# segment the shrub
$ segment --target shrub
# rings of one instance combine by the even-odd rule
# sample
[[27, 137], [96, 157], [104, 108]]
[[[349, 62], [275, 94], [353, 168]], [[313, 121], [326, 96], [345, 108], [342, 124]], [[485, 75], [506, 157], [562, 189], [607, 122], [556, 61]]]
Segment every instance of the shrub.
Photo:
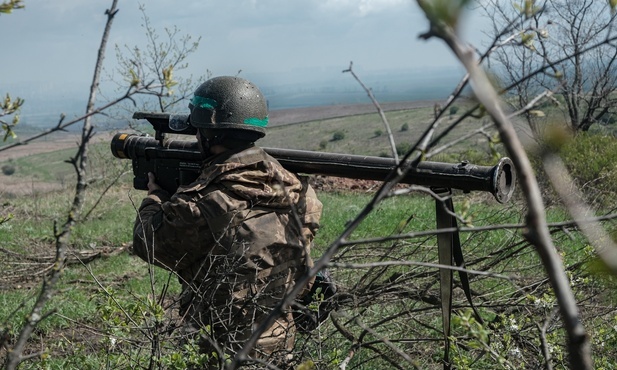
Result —
[[456, 106], [451, 106], [449, 110], [449, 114], [451, 115], [455, 115], [458, 111], [460, 109]]
[[374, 133], [375, 137], [378, 137], [382, 135], [383, 133], [383, 131], [381, 130], [375, 130]]
[[401, 127], [400, 131], [401, 130], [403, 132], [407, 131], [409, 130], [409, 126], [408, 123], [404, 123]]
[[322, 140], [319, 144], [319, 149], [322, 150], [326, 148], [327, 146], [327, 142], [326, 140]]
[[[583, 193], [587, 201], [597, 208], [610, 207], [614, 202], [614, 195], [617, 190], [617, 171], [614, 165], [614, 160], [617, 156], [617, 143], [612, 136], [580, 132], [559, 149], [559, 154], [573, 179], [576, 185]], [[551, 190], [551, 185], [545, 174], [540, 157], [531, 155], [530, 159], [536, 171], [538, 179], [546, 193], [545, 196], [549, 204], [553, 200], [554, 194]]]
[[333, 134], [332, 141], [339, 141], [344, 139], [345, 138], [345, 134], [341, 131], [338, 131]]
[[411, 144], [409, 143], [400, 143], [396, 145], [396, 151], [399, 156], [405, 155], [411, 148]]
[[1, 169], [3, 174], [7, 176], [13, 175], [16, 171], [16, 167], [10, 164], [4, 164]]
[[565, 163], [572, 175], [581, 186], [588, 185], [595, 187], [599, 190], [612, 193], [617, 192], [617, 174], [614, 168], [614, 162], [617, 157], [617, 144], [612, 136], [595, 135], [586, 133], [579, 133], [575, 138], [561, 148], [560, 153]]

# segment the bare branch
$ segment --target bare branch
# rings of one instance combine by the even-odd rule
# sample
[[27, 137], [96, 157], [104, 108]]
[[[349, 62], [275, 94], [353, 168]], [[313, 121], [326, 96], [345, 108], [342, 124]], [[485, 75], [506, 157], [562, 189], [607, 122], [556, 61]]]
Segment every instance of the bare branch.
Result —
[[[87, 145], [92, 133], [92, 128], [87, 120], [82, 133], [82, 139], [76, 159], [80, 158], [79, 163], [74, 163], [78, 178], [74, 200], [62, 229], [55, 233], [56, 243], [56, 253], [55, 262], [48, 277], [44, 280], [38, 297], [20, 332], [19, 336], [15, 344], [8, 354], [5, 367], [9, 370], [15, 369], [25, 358], [22, 354], [25, 346], [37, 325], [49, 315], [42, 312], [45, 305], [51, 298], [64, 268], [66, 257], [66, 251], [72, 229], [79, 217], [83, 203], [86, 184], [85, 177], [85, 171], [87, 163]], [[91, 115], [92, 105], [102, 63], [105, 47], [114, 16], [117, 11], [117, 0], [113, 0], [111, 8], [105, 12], [108, 17], [103, 35], [96, 66], [87, 110], [87, 114]]]
[[436, 36], [443, 40], [466, 68], [471, 77], [472, 87], [476, 97], [495, 121], [504, 145], [508, 151], [519, 176], [519, 181], [528, 206], [527, 223], [528, 229], [525, 233], [526, 238], [535, 246], [546, 270], [556, 295], [564, 323], [567, 332], [571, 367], [578, 369], [592, 369], [589, 339], [581, 322], [579, 312], [567, 277], [561, 259], [552, 242], [548, 229], [539, 187], [529, 160], [510, 122], [502, 110], [498, 96], [486, 74], [479, 66], [472, 49], [461, 42], [451, 28], [446, 25], [433, 14], [426, 13], [431, 25], [431, 31], [425, 35]]
[[360, 79], [353, 70], [353, 62], [350, 62], [348, 69], [341, 71], [344, 73], [351, 73], [355, 80], [360, 84], [367, 94], [375, 106], [386, 129], [392, 152], [392, 156], [397, 164], [399, 161], [396, 145], [391, 129], [386, 116], [377, 100], [374, 96], [371, 89], [366, 86]]

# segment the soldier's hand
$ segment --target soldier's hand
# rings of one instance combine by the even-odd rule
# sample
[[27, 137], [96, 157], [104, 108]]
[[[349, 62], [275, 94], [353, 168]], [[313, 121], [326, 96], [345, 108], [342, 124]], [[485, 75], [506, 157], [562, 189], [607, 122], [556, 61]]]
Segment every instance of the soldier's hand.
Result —
[[155, 191], [163, 189], [156, 183], [156, 180], [155, 175], [151, 172], [149, 172], [148, 175], [148, 180], [149, 180], [147, 185], [148, 189], [148, 194], [150, 194]]

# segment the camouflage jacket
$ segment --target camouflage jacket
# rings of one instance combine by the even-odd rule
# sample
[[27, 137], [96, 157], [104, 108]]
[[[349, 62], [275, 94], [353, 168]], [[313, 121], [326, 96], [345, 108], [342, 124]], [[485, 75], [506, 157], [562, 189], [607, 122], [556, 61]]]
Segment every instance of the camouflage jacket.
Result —
[[[177, 272], [184, 288], [183, 311], [200, 325], [214, 325], [213, 311], [218, 316], [229, 315], [247, 318], [252, 322], [261, 314], [252, 309], [247, 309], [247, 302], [265, 309], [279, 300], [285, 292], [312, 264], [309, 254], [312, 241], [319, 226], [322, 206], [306, 179], [295, 175], [286, 170], [273, 158], [257, 146], [246, 149], [226, 152], [205, 163], [200, 176], [194, 183], [181, 188], [171, 197], [163, 190], [155, 191], [142, 201], [134, 227], [134, 252], [148, 262]], [[224, 326], [231, 324], [228, 319]]]

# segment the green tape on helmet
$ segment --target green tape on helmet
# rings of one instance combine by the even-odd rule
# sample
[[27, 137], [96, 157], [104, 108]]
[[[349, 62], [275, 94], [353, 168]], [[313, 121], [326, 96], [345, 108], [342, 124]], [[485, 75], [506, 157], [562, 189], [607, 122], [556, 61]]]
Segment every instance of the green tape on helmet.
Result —
[[254, 117], [248, 118], [244, 120], [244, 123], [249, 125], [261, 127], [266, 127], [268, 123], [268, 118], [267, 116], [263, 119], [258, 118]]
[[199, 96], [194, 96], [191, 102], [193, 106], [198, 107], [204, 109], [213, 109], [217, 107], [218, 105], [217, 101], [207, 98]]

